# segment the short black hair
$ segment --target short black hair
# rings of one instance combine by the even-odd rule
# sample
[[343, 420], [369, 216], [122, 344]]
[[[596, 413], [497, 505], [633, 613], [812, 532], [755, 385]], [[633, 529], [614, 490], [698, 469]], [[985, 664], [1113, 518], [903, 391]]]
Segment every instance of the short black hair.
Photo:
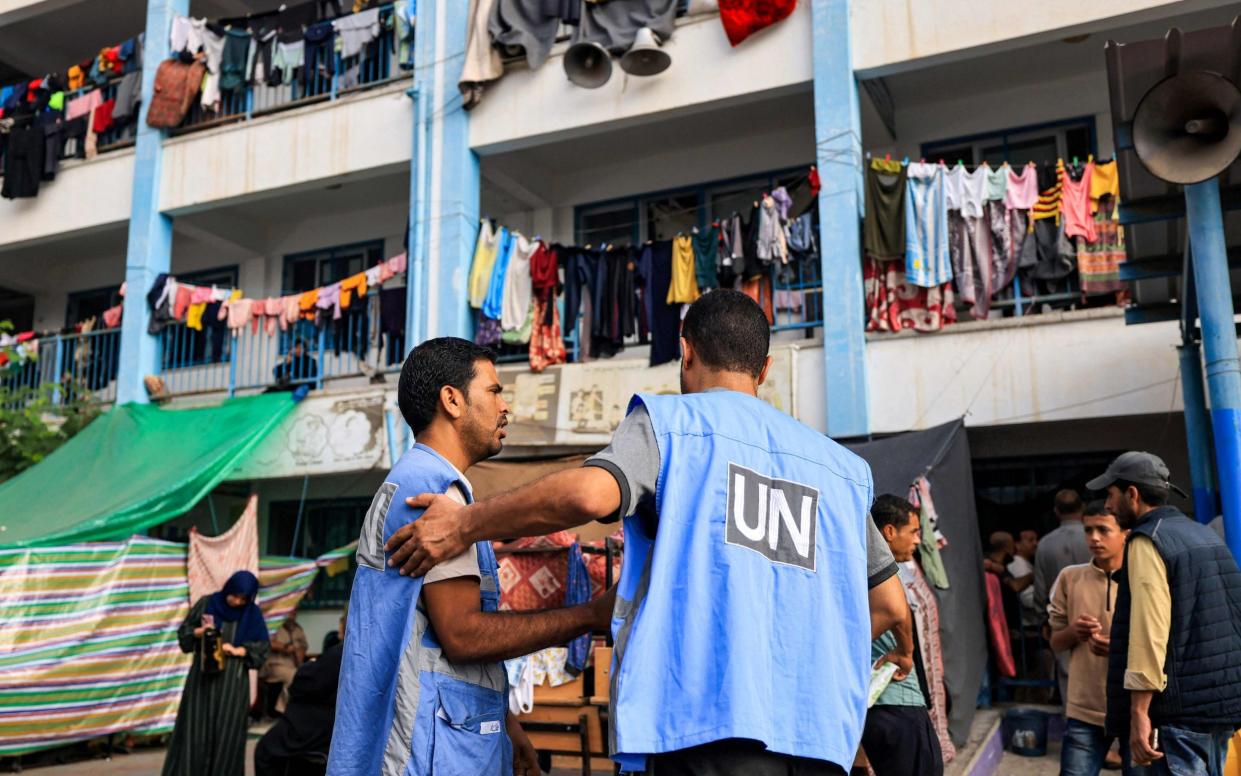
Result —
[[485, 360], [495, 363], [496, 355], [492, 350], [463, 339], [454, 337], [442, 337], [425, 341], [412, 350], [403, 365], [398, 387], [398, 406], [406, 422], [417, 436], [430, 425], [436, 414], [440, 391], [445, 386], [451, 386], [467, 394], [469, 384], [477, 374], [476, 361]]
[[1054, 501], [1054, 510], [1057, 515], [1072, 515], [1081, 512], [1083, 507], [1083, 503], [1080, 495], [1076, 490], [1070, 489], [1063, 489], [1056, 493]]
[[1144, 504], [1153, 507], [1158, 507], [1166, 505], [1171, 497], [1169, 489], [1143, 483], [1139, 483], [1118, 479], [1112, 483], [1123, 493], [1131, 486], [1137, 489], [1139, 496]]
[[1098, 499], [1088, 503], [1083, 514], [1085, 517], [1111, 515], [1113, 514], [1107, 509], [1105, 500]]
[[756, 378], [760, 376], [766, 363], [770, 344], [770, 324], [764, 312], [755, 301], [745, 294], [732, 289], [717, 289], [702, 296], [690, 306], [684, 319], [682, 333], [706, 366], [714, 369], [748, 374]]
[[871, 517], [875, 524], [879, 528], [890, 525], [898, 529], [902, 528], [920, 511], [907, 500], [891, 494], [883, 494], [877, 497], [871, 508]]

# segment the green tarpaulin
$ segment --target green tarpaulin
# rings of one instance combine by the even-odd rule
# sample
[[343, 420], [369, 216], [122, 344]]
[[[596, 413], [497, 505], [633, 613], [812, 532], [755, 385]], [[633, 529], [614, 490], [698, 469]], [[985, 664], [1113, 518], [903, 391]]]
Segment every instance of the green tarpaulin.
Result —
[[216, 406], [186, 409], [162, 409], [153, 405], [128, 404], [110, 409], [41, 462], [0, 486], [0, 547], [20, 547], [122, 538], [184, 513], [228, 475], [234, 466], [296, 406], [290, 393], [275, 393], [227, 400]]

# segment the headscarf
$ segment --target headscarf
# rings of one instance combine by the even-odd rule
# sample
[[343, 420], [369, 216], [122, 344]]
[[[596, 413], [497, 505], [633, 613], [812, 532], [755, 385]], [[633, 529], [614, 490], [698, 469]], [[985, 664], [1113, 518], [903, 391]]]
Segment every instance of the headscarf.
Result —
[[[204, 612], [213, 615], [217, 622], [217, 627], [222, 631], [222, 623], [236, 621], [237, 625], [231, 641], [236, 646], [247, 642], [268, 641], [270, 637], [263, 614], [255, 601], [259, 588], [259, 580], [249, 571], [238, 571], [229, 578], [221, 591], [211, 594]], [[228, 595], [237, 595], [246, 597], [246, 603], [240, 607], [231, 607], [226, 600]]]

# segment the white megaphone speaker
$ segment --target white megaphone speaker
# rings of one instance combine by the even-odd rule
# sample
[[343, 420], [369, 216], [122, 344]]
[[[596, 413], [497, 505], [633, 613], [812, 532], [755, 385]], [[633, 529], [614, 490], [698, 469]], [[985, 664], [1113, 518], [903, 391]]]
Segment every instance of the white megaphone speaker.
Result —
[[634, 43], [621, 58], [620, 63], [622, 70], [631, 75], [638, 76], [651, 76], [662, 72], [671, 66], [671, 56], [661, 49], [659, 40], [651, 28], [643, 27], [638, 32]]
[[579, 41], [571, 46], [564, 56], [564, 69], [569, 80], [580, 87], [594, 89], [601, 87], [611, 78], [612, 66], [610, 54], [603, 46], [595, 42]]
[[1241, 91], [1233, 82], [1219, 74], [1203, 70], [1191, 70], [1168, 77], [1156, 84], [1143, 96], [1134, 113], [1133, 126], [1133, 146], [1141, 162], [1157, 178], [1176, 184], [1192, 184], [1207, 180], [1226, 170], [1241, 154]]

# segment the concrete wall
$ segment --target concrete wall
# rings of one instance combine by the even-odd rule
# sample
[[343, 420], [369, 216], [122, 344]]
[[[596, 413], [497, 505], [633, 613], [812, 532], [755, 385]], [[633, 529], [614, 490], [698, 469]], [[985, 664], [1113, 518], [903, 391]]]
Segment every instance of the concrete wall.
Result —
[[[955, 325], [935, 334], [872, 337], [867, 343], [872, 433], [880, 434], [927, 428], [964, 416], [968, 426], [977, 427], [1180, 412], [1181, 403], [1176, 346], [1180, 338], [1175, 322], [1126, 327], [1119, 311], [1103, 309], [996, 322]], [[825, 428], [821, 383], [823, 348], [803, 347], [795, 364], [798, 381], [796, 415], [804, 422], [821, 430]]]

